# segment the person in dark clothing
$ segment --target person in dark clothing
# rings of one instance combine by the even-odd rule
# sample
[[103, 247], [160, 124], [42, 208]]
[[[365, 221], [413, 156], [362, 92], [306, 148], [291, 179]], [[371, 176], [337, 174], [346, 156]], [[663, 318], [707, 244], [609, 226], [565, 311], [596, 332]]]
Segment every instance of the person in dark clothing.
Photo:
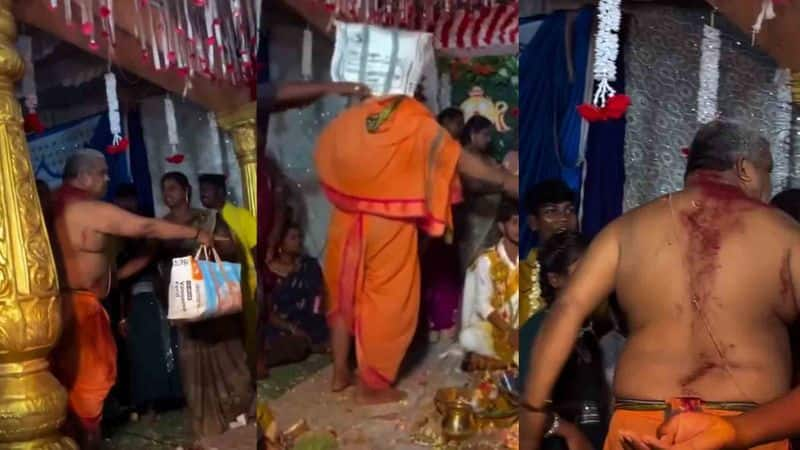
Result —
[[[133, 409], [130, 419], [137, 421], [140, 414], [146, 414], [150, 420], [155, 420], [157, 411], [182, 399], [182, 389], [177, 361], [177, 341], [172, 328], [166, 318], [166, 299], [158, 298], [154, 281], [156, 274], [154, 265], [149, 264], [150, 254], [155, 248], [140, 240], [127, 240], [122, 243], [117, 260], [120, 267], [119, 276], [120, 319], [117, 330], [124, 341], [120, 355], [125, 358], [121, 373], [126, 381], [130, 404]], [[132, 185], [121, 185], [117, 190], [114, 201], [119, 206], [133, 213], [140, 213], [136, 188]], [[139, 260], [145, 261], [147, 265], [140, 263]]]
[[[575, 347], [557, 381], [552, 400], [560, 420], [543, 444], [545, 449], [562, 449], [565, 444], [570, 450], [585, 449], [587, 445], [597, 449], [602, 448], [607, 430], [609, 397], [603, 369], [603, 359], [598, 337], [594, 332], [593, 325], [590, 320], [580, 331]], [[533, 316], [522, 328], [520, 342], [533, 342], [549, 309], [573, 272], [588, 245], [584, 238], [577, 232], [563, 231], [554, 235], [539, 248], [538, 261], [540, 266], [539, 281], [546, 308]], [[531, 366], [531, 346], [525, 345], [520, 347], [521, 374], [520, 379], [524, 381]]]

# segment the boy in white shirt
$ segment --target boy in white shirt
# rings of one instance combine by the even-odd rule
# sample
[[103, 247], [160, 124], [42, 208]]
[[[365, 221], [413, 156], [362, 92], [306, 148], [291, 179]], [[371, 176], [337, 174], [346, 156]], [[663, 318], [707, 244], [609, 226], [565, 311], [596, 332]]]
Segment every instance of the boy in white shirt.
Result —
[[498, 211], [497, 226], [501, 234], [498, 244], [482, 253], [467, 271], [462, 306], [462, 330], [459, 337], [460, 344], [466, 350], [482, 356], [498, 360], [506, 364], [518, 364], [519, 314], [519, 263], [518, 252], [519, 230], [519, 215], [517, 202], [504, 198]]

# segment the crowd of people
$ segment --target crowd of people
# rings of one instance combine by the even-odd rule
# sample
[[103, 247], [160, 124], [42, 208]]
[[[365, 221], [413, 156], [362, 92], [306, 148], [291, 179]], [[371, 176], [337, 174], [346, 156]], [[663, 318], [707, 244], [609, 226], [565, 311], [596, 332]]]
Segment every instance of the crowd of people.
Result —
[[[155, 419], [162, 409], [185, 405], [195, 441], [244, 424], [254, 415], [255, 388], [246, 349], [255, 337], [255, 269], [252, 263], [256, 239], [256, 223], [251, 213], [228, 202], [224, 175], [204, 174], [198, 178], [199, 194], [204, 210], [192, 207], [193, 184], [180, 172], [165, 173], [161, 179], [161, 197], [169, 212], [160, 220], [142, 215], [135, 186], [126, 183], [117, 187], [112, 202], [103, 201], [110, 181], [105, 156], [97, 150], [85, 149], [76, 151], [65, 164], [63, 184], [53, 192], [41, 180], [37, 185], [59, 272], [64, 318], [64, 334], [50, 357], [55, 374], [69, 394], [67, 433], [76, 439], [82, 449], [98, 449], [102, 440], [103, 409], [108, 409], [112, 387], [116, 402], [130, 412], [130, 420]], [[242, 264], [243, 313], [180, 324], [167, 320], [168, 295], [173, 258], [195, 255], [200, 245], [214, 248], [223, 260]]]
[[587, 243], [578, 231], [574, 194], [559, 181], [545, 181], [530, 190], [528, 223], [538, 235], [539, 243], [524, 262], [522, 279], [523, 301], [532, 311], [521, 332], [523, 396], [521, 449], [568, 447], [572, 450], [595, 448], [637, 450], [675, 448], [741, 448], [766, 444], [770, 448], [788, 448], [793, 424], [787, 414], [797, 394], [789, 393], [794, 376], [789, 330], [798, 312], [796, 256], [800, 236], [798, 190], [783, 191], [770, 202], [772, 158], [768, 141], [742, 124], [718, 120], [700, 128], [688, 153], [684, 189], [625, 213]]
[[[301, 361], [316, 352], [332, 352], [335, 368], [332, 389], [339, 392], [352, 385], [349, 362], [351, 340], [355, 341], [359, 368], [358, 399], [370, 404], [402, 400], [406, 394], [393, 388], [400, 364], [421, 322], [433, 342], [442, 339], [467, 343], [467, 367], [492, 365], [506, 367], [515, 363], [517, 353], [518, 317], [518, 219], [517, 202], [503, 193], [516, 195], [516, 176], [491, 158], [491, 121], [479, 115], [466, 120], [459, 108], [447, 108], [434, 118], [416, 98], [394, 97], [387, 99], [369, 99], [341, 114], [322, 134], [316, 156], [323, 187], [335, 207], [327, 243], [326, 259], [321, 263], [303, 252], [303, 231], [290, 211], [280, 229], [278, 244], [265, 264], [264, 303], [261, 316], [262, 348], [258, 374], [265, 377], [270, 367]], [[376, 147], [375, 167], [368, 167], [361, 155], [353, 154], [362, 167], [342, 170], [343, 143], [353, 150]], [[392, 111], [383, 124], [383, 135], [349, 125], [384, 108]], [[392, 199], [420, 197], [420, 205], [392, 205]], [[428, 167], [431, 151], [442, 160], [434, 167]], [[420, 140], [403, 140], [403, 134], [423, 133]], [[455, 243], [444, 238], [445, 231], [456, 229]], [[476, 214], [473, 208], [477, 200], [489, 204]], [[366, 186], [364, 179], [377, 179], [381, 186]], [[393, 155], [416, 155], [411, 162]], [[342, 175], [356, 172], [357, 183]], [[398, 148], [397, 142], [409, 142], [409, 148]], [[349, 203], [352, 198], [367, 199], [357, 204]], [[500, 277], [495, 273], [500, 266], [505, 268]], [[463, 196], [462, 206], [452, 206]], [[425, 201], [434, 209], [426, 211]], [[386, 185], [396, 179], [397, 186]]]

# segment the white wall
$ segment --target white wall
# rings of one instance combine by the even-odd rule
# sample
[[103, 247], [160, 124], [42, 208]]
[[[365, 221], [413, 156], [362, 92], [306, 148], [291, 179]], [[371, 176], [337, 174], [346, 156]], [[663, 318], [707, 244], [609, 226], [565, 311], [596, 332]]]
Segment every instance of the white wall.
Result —
[[[346, 106], [346, 100], [336, 97], [329, 97], [303, 110], [294, 110], [270, 116], [268, 147], [292, 183], [292, 188], [295, 194], [294, 209], [299, 212], [299, 219], [306, 229], [306, 247], [311, 255], [319, 257], [324, 251], [330, 212], [330, 205], [321, 190], [313, 163], [313, 153], [318, 134], [331, 119]], [[302, 38], [304, 29], [300, 26], [276, 25], [271, 31], [270, 56], [270, 70], [273, 80], [300, 80], [300, 74]], [[329, 65], [333, 49], [332, 42], [316, 33], [313, 45], [313, 58], [314, 80], [330, 80]]]

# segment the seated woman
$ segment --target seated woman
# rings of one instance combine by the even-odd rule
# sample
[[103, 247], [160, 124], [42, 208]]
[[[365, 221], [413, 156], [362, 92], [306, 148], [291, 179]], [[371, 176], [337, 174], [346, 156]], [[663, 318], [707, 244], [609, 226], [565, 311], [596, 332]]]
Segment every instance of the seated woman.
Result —
[[329, 331], [326, 320], [324, 304], [324, 286], [321, 268], [316, 259], [304, 253], [302, 229], [297, 224], [289, 222], [281, 230], [278, 248], [275, 257], [267, 262], [263, 286], [266, 296], [265, 304], [261, 309], [261, 327], [264, 346], [259, 363], [260, 376], [266, 375], [266, 368], [300, 361], [306, 358], [310, 352], [323, 353], [329, 352]]
[[[553, 407], [561, 419], [556, 421], [546, 437], [563, 438], [570, 450], [582, 449], [592, 446], [597, 449], [603, 447], [608, 421], [609, 390], [605, 380], [602, 353], [590, 320], [582, 329], [572, 353], [556, 384], [553, 396]], [[540, 268], [539, 280], [543, 299], [547, 304], [546, 308], [532, 317], [522, 328], [520, 333], [521, 347], [521, 380], [526, 380], [526, 372], [530, 370], [532, 345], [550, 306], [557, 300], [559, 292], [566, 285], [588, 245], [580, 234], [566, 231], [558, 233], [546, 241], [538, 251], [538, 260]], [[563, 448], [563, 444], [560, 439], [546, 439], [543, 445], [547, 449]]]
[[287, 223], [282, 230], [277, 254], [267, 265], [266, 283], [271, 288], [274, 316], [273, 323], [282, 325], [286, 329], [308, 338], [312, 345], [312, 351], [325, 354], [329, 348], [329, 333], [324, 310], [324, 285], [321, 267], [316, 259], [305, 254], [303, 246], [304, 237], [300, 226], [295, 223]]

